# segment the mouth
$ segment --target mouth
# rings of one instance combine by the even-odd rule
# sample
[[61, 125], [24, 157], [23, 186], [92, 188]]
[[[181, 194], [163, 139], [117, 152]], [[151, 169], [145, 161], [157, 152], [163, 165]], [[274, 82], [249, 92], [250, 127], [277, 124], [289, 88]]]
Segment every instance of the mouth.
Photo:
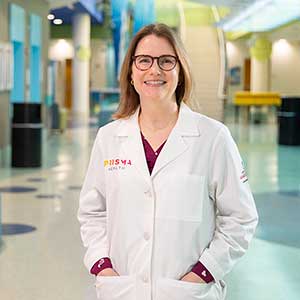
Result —
[[167, 83], [165, 82], [167, 81], [159, 80], [146, 80], [148, 81], [144, 81], [144, 85], [145, 84], [149, 86], [161, 86]]

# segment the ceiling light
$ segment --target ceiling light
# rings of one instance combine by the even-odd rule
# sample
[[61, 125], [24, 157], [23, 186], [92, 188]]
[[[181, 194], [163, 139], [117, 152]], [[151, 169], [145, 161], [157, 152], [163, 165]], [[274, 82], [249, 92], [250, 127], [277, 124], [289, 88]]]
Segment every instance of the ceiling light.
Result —
[[262, 9], [268, 5], [269, 4], [273, 2], [272, 0], [263, 0], [255, 2], [253, 5], [250, 6], [241, 13], [226, 22], [225, 21], [222, 25], [223, 30], [225, 31], [229, 31], [233, 29], [233, 28], [249, 18], [250, 17], [254, 15], [256, 13], [262, 11]]
[[237, 15], [231, 18], [224, 19], [223, 21], [217, 23], [217, 26], [221, 27], [224, 31], [237, 31], [260, 32], [269, 31], [287, 23], [295, 20], [299, 19], [300, 15], [300, 0], [260, 0], [249, 6], [243, 11]]
[[48, 14], [47, 18], [49, 19], [47, 20], [51, 20], [55, 19], [55, 16], [52, 14]]
[[63, 20], [61, 19], [54, 19], [53, 22], [55, 25], [61, 25], [63, 22]]

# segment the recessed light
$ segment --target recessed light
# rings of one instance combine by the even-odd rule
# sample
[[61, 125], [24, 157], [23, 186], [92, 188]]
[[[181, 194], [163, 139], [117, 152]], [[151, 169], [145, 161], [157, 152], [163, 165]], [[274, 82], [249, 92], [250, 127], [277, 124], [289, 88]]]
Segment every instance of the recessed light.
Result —
[[55, 19], [55, 18], [54, 14], [48, 14], [47, 18], [49, 19], [47, 20], [51, 20]]
[[61, 25], [63, 22], [63, 20], [61, 19], [54, 19], [53, 22], [55, 25]]

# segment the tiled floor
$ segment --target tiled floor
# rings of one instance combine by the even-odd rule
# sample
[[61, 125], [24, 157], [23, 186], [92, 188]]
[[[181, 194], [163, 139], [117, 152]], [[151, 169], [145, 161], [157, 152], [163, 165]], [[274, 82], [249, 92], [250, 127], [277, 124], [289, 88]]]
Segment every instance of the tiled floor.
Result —
[[[3, 246], [0, 251], [0, 290], [1, 300], [91, 300], [95, 299], [93, 280], [83, 266], [82, 259], [84, 251], [81, 244], [76, 216], [78, 205], [78, 195], [88, 161], [90, 148], [95, 135], [95, 129], [77, 128], [67, 131], [62, 135], [51, 135], [44, 145], [43, 156], [43, 168], [14, 170], [8, 168], [0, 171], [0, 188], [9, 187], [27, 187], [36, 189], [35, 191], [18, 193], [2, 192], [2, 220], [4, 227]], [[226, 278], [228, 285], [228, 300], [300, 300], [300, 147], [277, 146], [277, 129], [275, 124], [246, 125], [233, 123], [228, 120], [228, 125], [239, 146], [242, 155], [245, 161], [249, 179], [256, 201], [260, 216], [260, 223], [254, 240], [248, 252], [235, 268]], [[11, 224], [24, 224], [29, 232], [21, 234], [13, 234]]]

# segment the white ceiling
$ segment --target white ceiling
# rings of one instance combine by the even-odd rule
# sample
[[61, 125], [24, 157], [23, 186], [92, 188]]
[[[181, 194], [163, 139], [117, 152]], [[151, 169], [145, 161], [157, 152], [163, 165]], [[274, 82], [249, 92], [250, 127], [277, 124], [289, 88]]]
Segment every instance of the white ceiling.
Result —
[[296, 22], [286, 27], [284, 27], [268, 34], [268, 37], [273, 41], [281, 39], [285, 39], [291, 41], [300, 41], [300, 22]]
[[[233, 16], [239, 13], [239, 11], [243, 10], [257, 1], [249, 0], [188, 0], [190, 1], [199, 3], [209, 5], [225, 6], [230, 8], [231, 10], [229, 17]], [[296, 40], [300, 41], [300, 22], [297, 22], [287, 27], [276, 30], [269, 34], [270, 38], [273, 40], [284, 38], [294, 41]], [[78, 1], [70, 0], [46, 0], [49, 4], [51, 9], [60, 7], [65, 6], [72, 6], [72, 4]], [[138, 1], [143, 1], [141, 0], [135, 0]]]
[[[230, 8], [232, 12], [227, 16], [230, 18], [237, 14], [242, 10], [246, 9], [248, 6], [252, 5], [257, 1], [245, 0], [192, 0], [193, 2], [197, 2], [203, 4], [209, 5], [226, 6]], [[279, 29], [272, 31], [268, 33], [269, 38], [274, 41], [280, 39], [286, 39], [290, 41], [300, 41], [300, 18], [298, 23], [296, 22], [288, 26], [285, 26]], [[298, 9], [299, 4], [300, 0], [290, 0], [285, 2], [287, 6], [289, 6], [293, 9]]]

